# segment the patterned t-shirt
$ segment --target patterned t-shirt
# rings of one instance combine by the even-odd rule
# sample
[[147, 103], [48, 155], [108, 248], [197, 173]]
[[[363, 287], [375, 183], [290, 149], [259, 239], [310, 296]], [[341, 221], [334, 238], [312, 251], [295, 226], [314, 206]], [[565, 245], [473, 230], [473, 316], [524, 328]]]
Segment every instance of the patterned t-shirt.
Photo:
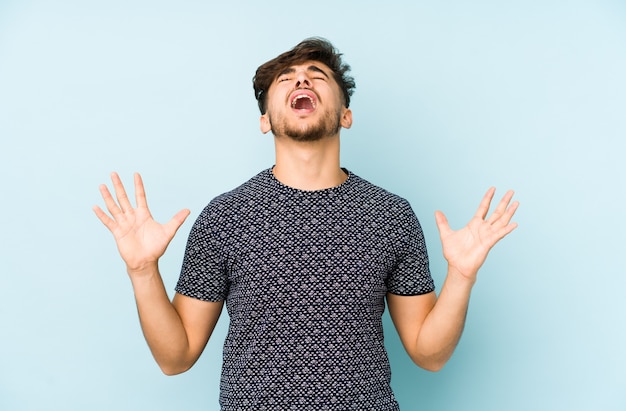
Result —
[[350, 172], [346, 181], [338, 187], [314, 191], [299, 190], [281, 184], [268, 168], [239, 187], [214, 199], [201, 213], [191, 230], [176, 291], [181, 294], [207, 301], [225, 300], [230, 322], [228, 333], [224, 344], [220, 399], [222, 410], [278, 410], [318, 411], [327, 410], [399, 410], [390, 385], [391, 373], [383, 338], [382, 318], [385, 294], [415, 295], [434, 291], [422, 229], [407, 201], [372, 184]]

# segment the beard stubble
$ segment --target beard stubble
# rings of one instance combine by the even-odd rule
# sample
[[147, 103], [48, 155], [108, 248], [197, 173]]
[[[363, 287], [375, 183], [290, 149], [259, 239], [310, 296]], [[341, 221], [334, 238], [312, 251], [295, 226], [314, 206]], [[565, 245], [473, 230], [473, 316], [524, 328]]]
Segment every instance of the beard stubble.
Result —
[[270, 122], [272, 134], [278, 137], [283, 135], [295, 141], [306, 142], [311, 142], [318, 141], [326, 137], [336, 135], [339, 131], [341, 127], [340, 122], [341, 116], [341, 112], [333, 113], [329, 112], [324, 114], [320, 121], [312, 125], [298, 126], [287, 122], [286, 119], [280, 117], [274, 118], [268, 111], [268, 118]]

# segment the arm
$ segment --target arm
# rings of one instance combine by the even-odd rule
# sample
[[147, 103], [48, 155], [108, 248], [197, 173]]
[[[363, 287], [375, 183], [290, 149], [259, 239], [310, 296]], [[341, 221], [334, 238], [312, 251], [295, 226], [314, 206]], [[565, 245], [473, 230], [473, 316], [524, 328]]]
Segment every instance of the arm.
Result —
[[169, 375], [175, 375], [186, 371], [193, 366], [200, 356], [210, 337], [216, 325], [222, 310], [223, 302], [211, 302], [203, 301], [176, 293], [172, 302], [170, 302], [156, 266], [148, 275], [134, 278], [131, 276], [141, 327], [152, 354], [164, 374]]
[[441, 238], [444, 256], [448, 262], [448, 271], [439, 298], [433, 293], [417, 296], [401, 296], [388, 294], [387, 299], [391, 317], [407, 352], [416, 364], [428, 370], [435, 371], [440, 370], [450, 358], [461, 336], [464, 327], [471, 291], [476, 279], [478, 271], [493, 246], [518, 226], [510, 222], [518, 206], [518, 202], [510, 203], [514, 192], [508, 191], [488, 219], [487, 214], [496, 189], [491, 188], [484, 197], [474, 217], [462, 230], [452, 231], [443, 213], [437, 211], [436, 220]]
[[164, 373], [169, 375], [183, 372], [190, 368], [200, 356], [216, 324], [222, 309], [222, 302], [204, 302], [177, 294], [171, 303], [168, 297], [158, 267], [158, 260], [163, 254], [177, 231], [189, 214], [189, 210], [181, 210], [167, 224], [158, 224], [152, 217], [148, 208], [143, 184], [139, 174], [135, 174], [136, 209], [132, 207], [119, 176], [113, 172], [112, 179], [117, 201], [115, 201], [105, 184], [99, 188], [111, 217], [96, 205], [94, 211], [103, 224], [110, 230], [114, 237], [120, 254], [125, 262], [133, 288], [143, 333], [155, 359]]

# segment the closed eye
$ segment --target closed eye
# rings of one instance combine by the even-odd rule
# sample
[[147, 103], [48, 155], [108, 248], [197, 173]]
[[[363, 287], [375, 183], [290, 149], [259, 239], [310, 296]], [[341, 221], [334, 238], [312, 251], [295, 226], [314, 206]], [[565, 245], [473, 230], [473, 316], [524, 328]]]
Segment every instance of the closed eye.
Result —
[[323, 70], [315, 65], [311, 65], [306, 69], [310, 72], [316, 74], [315, 79], [328, 79], [329, 77], [327, 73]]

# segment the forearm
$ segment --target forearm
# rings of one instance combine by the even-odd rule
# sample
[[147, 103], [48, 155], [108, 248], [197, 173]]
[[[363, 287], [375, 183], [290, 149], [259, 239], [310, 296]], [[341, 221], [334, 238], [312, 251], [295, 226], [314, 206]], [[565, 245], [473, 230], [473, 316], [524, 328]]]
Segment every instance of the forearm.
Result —
[[196, 360], [191, 357], [189, 343], [183, 322], [168, 296], [156, 263], [154, 265], [146, 268], [140, 272], [129, 273], [133, 287], [141, 326], [145, 338], [156, 361], [164, 373], [170, 375], [186, 371]]
[[493, 246], [517, 227], [516, 223], [510, 222], [519, 204], [517, 201], [510, 203], [514, 192], [508, 191], [489, 217], [488, 213], [495, 190], [492, 186], [485, 194], [475, 214], [468, 224], [460, 230], [455, 231], [451, 229], [445, 216], [439, 211], [435, 212], [436, 221], [440, 234], [444, 256], [448, 263], [448, 272], [439, 296], [430, 295], [423, 298], [403, 299], [391, 297], [390, 311], [407, 352], [416, 363], [424, 368], [435, 371], [441, 369], [450, 358], [460, 339], [464, 327], [472, 288], [477, 278], [477, 273]]
[[452, 355], [461, 337], [464, 328], [473, 282], [460, 275], [450, 267], [440, 293], [434, 306], [425, 319], [417, 339], [414, 361], [427, 369], [436, 371], [442, 368]]

